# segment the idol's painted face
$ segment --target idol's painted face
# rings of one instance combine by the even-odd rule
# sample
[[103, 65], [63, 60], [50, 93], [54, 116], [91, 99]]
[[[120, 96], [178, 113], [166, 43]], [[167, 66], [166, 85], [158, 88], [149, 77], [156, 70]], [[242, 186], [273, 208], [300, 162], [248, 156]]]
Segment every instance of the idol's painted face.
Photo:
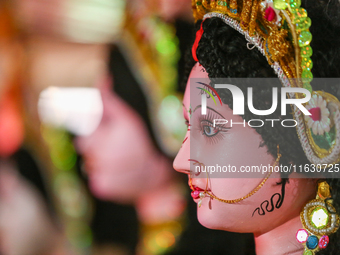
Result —
[[84, 158], [86, 171], [89, 177], [89, 183], [91, 190], [97, 197], [121, 203], [133, 203], [141, 195], [146, 192], [150, 192], [160, 182], [164, 179], [164, 171], [160, 171], [159, 168], [151, 167], [151, 162], [156, 162], [161, 156], [152, 143], [142, 118], [126, 103], [117, 95], [112, 92], [110, 88], [101, 88], [104, 110], [101, 122], [96, 130], [91, 135], [77, 138], [76, 143], [77, 148]]
[[[197, 162], [205, 166], [235, 166], [237, 170], [244, 166], [273, 165], [276, 159], [271, 154], [267, 153], [267, 146], [260, 146], [262, 138], [254, 129], [248, 126], [238, 125], [231, 126], [227, 125], [212, 126], [213, 119], [226, 119], [234, 122], [243, 122], [242, 116], [234, 115], [232, 111], [226, 104], [215, 104], [212, 98], [207, 98], [207, 115], [201, 115], [201, 94], [199, 89], [190, 90], [190, 86], [205, 88], [200, 84], [190, 84], [190, 78], [209, 78], [203, 66], [196, 64], [192, 70], [188, 82], [183, 102], [184, 117], [188, 124], [188, 131], [184, 142], [174, 162], [174, 168], [178, 171], [188, 174], [192, 173], [192, 185], [194, 189], [211, 191], [215, 196], [227, 200], [238, 199], [248, 194], [261, 183], [267, 174], [260, 174], [254, 178], [247, 178], [247, 175], [242, 175], [242, 178], [230, 178], [226, 175], [222, 178], [209, 178], [207, 186], [207, 173], [193, 173]], [[201, 224], [209, 228], [226, 230], [236, 232], [251, 232], [259, 234], [269, 231], [297, 216], [306, 200], [312, 195], [302, 191], [309, 188], [313, 191], [313, 182], [305, 179], [291, 179], [286, 186], [284, 198], [282, 192], [282, 185], [277, 185], [281, 180], [279, 173], [273, 173], [271, 177], [258, 192], [243, 201], [231, 204], [221, 202], [206, 196], [202, 201], [201, 207], [198, 207], [198, 218]], [[277, 203], [283, 199], [281, 206]], [[199, 199], [194, 198], [196, 203]]]

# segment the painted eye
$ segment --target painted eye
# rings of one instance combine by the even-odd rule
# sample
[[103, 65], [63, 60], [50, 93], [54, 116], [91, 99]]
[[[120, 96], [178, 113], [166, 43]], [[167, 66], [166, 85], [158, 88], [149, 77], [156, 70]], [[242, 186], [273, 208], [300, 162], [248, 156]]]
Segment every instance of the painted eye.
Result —
[[219, 130], [215, 128], [208, 125], [204, 125], [203, 128], [203, 134], [207, 136], [207, 137], [211, 137], [219, 133]]

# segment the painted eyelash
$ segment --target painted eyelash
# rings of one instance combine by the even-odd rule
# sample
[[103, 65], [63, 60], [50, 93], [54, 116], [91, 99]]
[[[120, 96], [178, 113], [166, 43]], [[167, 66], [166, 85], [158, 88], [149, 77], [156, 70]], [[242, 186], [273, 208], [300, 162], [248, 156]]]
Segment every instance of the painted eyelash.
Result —
[[214, 128], [218, 130], [218, 131], [227, 132], [230, 128], [223, 127], [217, 124], [216, 123], [215, 128], [213, 125], [213, 123], [207, 120], [202, 120], [201, 123], [204, 122], [205, 122], [205, 125], [209, 126]]
[[[212, 128], [213, 126], [214, 119], [221, 119], [221, 116], [218, 115], [213, 111], [209, 109], [207, 111], [207, 115], [200, 115], [199, 118], [199, 122], [205, 121], [211, 124]], [[216, 124], [215, 127], [216, 128], [222, 131], [223, 131], [227, 132], [230, 128], [231, 127], [226, 127], [225, 124], [221, 125], [222, 124]]]
[[[229, 127], [225, 127], [225, 125], [215, 125], [215, 127], [213, 127], [213, 123], [214, 119], [220, 119], [220, 116], [219, 116], [212, 111], [208, 109], [207, 114], [208, 115], [200, 115], [198, 119], [198, 124], [199, 130], [202, 135], [204, 135], [208, 142], [214, 144], [223, 139], [226, 133], [231, 128]], [[205, 135], [203, 126], [209, 126], [213, 128], [218, 131], [215, 135], [209, 136]], [[205, 125], [201, 125], [204, 123], [205, 123]]]
[[185, 120], [185, 125], [187, 126], [187, 130], [190, 131], [190, 127], [191, 125], [188, 120]]

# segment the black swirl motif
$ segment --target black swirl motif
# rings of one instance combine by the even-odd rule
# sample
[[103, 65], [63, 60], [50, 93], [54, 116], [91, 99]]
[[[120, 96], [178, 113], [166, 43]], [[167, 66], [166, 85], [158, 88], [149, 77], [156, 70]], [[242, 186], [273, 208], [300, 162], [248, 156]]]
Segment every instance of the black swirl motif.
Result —
[[[256, 211], [260, 216], [266, 215], [264, 214], [267, 212], [272, 212], [275, 208], [278, 209], [281, 207], [284, 200], [285, 192], [285, 187], [287, 180], [288, 179], [283, 179], [281, 183], [277, 183], [282, 185], [281, 188], [281, 194], [279, 193], [274, 193], [270, 199], [270, 203], [268, 200], [263, 201], [259, 207], [258, 207], [253, 211], [252, 216], [253, 217]], [[274, 206], [274, 198], [277, 197], [277, 200]], [[264, 207], [265, 204], [265, 209]]]

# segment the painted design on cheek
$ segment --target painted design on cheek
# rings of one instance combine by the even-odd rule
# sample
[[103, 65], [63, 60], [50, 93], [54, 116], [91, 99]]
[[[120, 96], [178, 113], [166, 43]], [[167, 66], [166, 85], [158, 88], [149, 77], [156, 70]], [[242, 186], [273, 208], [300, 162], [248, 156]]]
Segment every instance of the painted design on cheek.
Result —
[[182, 143], [183, 144], [187, 141], [188, 137], [186, 137]]
[[[255, 209], [252, 214], [252, 218], [256, 212], [257, 212], [259, 216], [261, 216], [265, 215], [266, 212], [270, 212], [274, 211], [275, 208], [278, 209], [282, 206], [284, 200], [285, 194], [285, 188], [286, 182], [289, 180], [285, 179], [281, 179], [283, 180], [279, 183], [277, 183], [278, 185], [280, 184], [282, 185], [281, 190], [281, 194], [277, 193], [273, 194], [270, 200], [270, 202], [267, 200], [263, 201], [260, 206]], [[274, 206], [274, 197], [275, 197], [278, 196], [278, 199]], [[264, 206], [265, 204], [265, 208], [263, 208]]]

